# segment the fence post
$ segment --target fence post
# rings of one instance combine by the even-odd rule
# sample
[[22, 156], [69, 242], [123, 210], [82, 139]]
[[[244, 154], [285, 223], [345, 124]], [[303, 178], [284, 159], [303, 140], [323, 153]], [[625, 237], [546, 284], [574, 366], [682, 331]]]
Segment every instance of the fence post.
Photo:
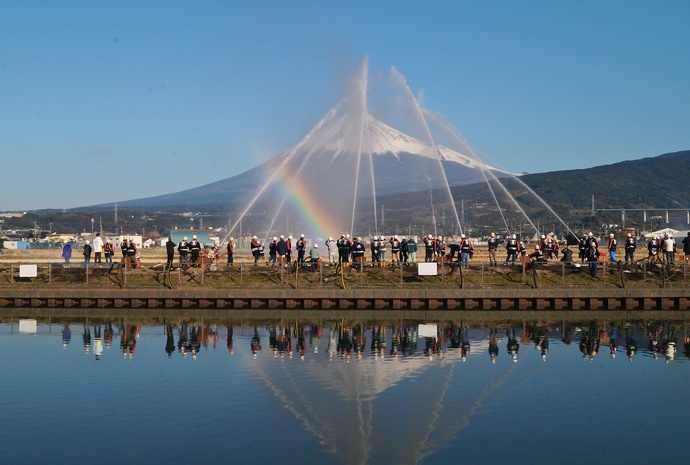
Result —
[[11, 264], [10, 284], [14, 284], [14, 264]]
[[85, 263], [86, 283], [88, 286], [89, 282], [89, 262]]
[[561, 262], [562, 272], [561, 280], [561, 284], [565, 284], [565, 263], [563, 262]]
[[52, 265], [53, 264], [49, 263], [48, 268], [48, 284], [50, 285], [52, 282]]
[[646, 285], [647, 269], [647, 262], [646, 262], [644, 263], [643, 264], [643, 283], [645, 283]]
[[205, 264], [203, 261], [201, 264], [201, 284], [203, 287], [204, 283], [204, 277], [205, 271], [204, 273], [205, 268]]
[[485, 268], [485, 264], [483, 261], [481, 264], [481, 285], [483, 285], [485, 284], [484, 275]]
[[319, 265], [319, 269], [320, 285], [323, 285], [323, 264], [321, 260], [319, 260], [318, 265]]
[[400, 261], [399, 263], [400, 275], [400, 280], [401, 288], [404, 284], [403, 273], [403, 265]]

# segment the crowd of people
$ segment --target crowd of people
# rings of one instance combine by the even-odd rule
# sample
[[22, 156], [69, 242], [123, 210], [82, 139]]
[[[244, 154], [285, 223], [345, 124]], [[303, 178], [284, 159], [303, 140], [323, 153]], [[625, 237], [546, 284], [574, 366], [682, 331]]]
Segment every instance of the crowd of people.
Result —
[[[456, 240], [447, 241], [442, 235], [423, 235], [418, 245], [416, 236], [394, 236], [373, 235], [367, 242], [361, 238], [344, 233], [337, 239], [330, 237], [324, 241], [323, 256], [318, 243], [309, 244], [303, 233], [295, 242], [293, 235], [274, 237], [268, 245], [268, 258], [264, 243], [256, 236], [252, 237], [249, 248], [255, 265], [264, 264], [270, 266], [290, 264], [309, 265], [313, 271], [323, 264], [334, 266], [345, 264], [359, 268], [367, 262], [372, 266], [407, 264], [412, 265], [418, 263], [417, 254], [419, 247], [424, 249], [424, 262], [449, 262], [467, 269], [475, 251], [475, 244], [463, 234]], [[502, 266], [512, 266], [521, 261], [533, 265], [546, 264], [549, 260], [558, 259], [565, 264], [576, 264], [573, 251], [566, 243], [562, 250], [553, 233], [539, 235], [532, 252], [528, 252], [526, 244], [513, 233], [502, 238], [492, 231], [485, 241], [490, 268], [499, 266], [501, 249], [506, 250]], [[199, 267], [201, 263], [218, 261], [225, 254], [227, 266], [233, 266], [236, 252], [236, 240], [231, 236], [222, 252], [217, 243], [211, 246], [201, 244], [195, 234], [190, 242], [186, 236], [176, 245], [170, 237], [166, 243], [167, 269], [172, 268], [177, 253], [181, 267]], [[613, 232], [602, 242], [590, 232], [581, 237], [576, 246], [579, 262], [588, 264], [591, 275], [596, 276], [600, 261], [606, 257], [612, 266], [617, 266], [618, 243]], [[647, 259], [650, 263], [663, 263], [674, 267], [678, 244], [670, 233], [662, 237], [654, 236], [646, 243]], [[104, 242], [97, 232], [92, 244], [88, 240], [83, 247], [84, 264], [89, 265], [93, 252], [95, 264], [101, 264], [104, 256], [105, 264], [112, 264], [115, 246], [109, 241]], [[124, 259], [134, 268], [139, 264], [136, 245], [131, 238], [124, 238], [119, 245]], [[622, 245], [624, 257], [621, 263], [627, 266], [636, 263], [635, 254], [638, 244], [629, 232]], [[72, 244], [64, 242], [62, 252], [65, 263], [69, 267], [72, 252]], [[684, 255], [690, 256], [690, 233], [681, 241]], [[293, 243], [297, 257], [293, 259]]]

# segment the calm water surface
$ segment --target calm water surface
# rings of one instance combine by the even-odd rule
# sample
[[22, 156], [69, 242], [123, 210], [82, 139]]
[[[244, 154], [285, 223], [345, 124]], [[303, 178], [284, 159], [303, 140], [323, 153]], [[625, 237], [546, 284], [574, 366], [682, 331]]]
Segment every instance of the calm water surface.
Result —
[[[684, 343], [685, 322], [615, 321], [580, 321], [538, 322], [514, 321], [478, 324], [438, 322], [435, 337], [420, 337], [419, 322], [289, 321], [202, 324], [189, 319], [154, 325], [120, 319], [74, 319], [50, 323], [40, 318], [35, 331], [21, 332], [17, 319], [0, 324], [0, 400], [3, 463], [190, 463], [194, 462], [382, 464], [491, 463], [654, 463], [660, 459], [684, 462], [689, 452], [684, 439], [689, 408], [690, 366]], [[615, 338], [615, 358], [610, 345], [611, 335]]]

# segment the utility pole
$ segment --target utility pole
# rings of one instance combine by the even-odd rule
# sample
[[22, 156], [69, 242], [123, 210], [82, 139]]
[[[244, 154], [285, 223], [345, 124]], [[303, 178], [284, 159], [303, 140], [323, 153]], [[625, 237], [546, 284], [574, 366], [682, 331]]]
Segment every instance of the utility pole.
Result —
[[594, 194], [592, 194], [591, 197], [591, 216], [594, 217], [595, 215], [595, 205]]

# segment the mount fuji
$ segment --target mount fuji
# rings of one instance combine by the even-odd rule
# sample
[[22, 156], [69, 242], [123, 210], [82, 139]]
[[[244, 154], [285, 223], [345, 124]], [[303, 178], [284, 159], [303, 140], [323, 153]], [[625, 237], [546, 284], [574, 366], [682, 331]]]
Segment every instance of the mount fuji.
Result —
[[514, 176], [508, 172], [486, 164], [474, 158], [439, 144], [431, 145], [397, 130], [368, 114], [364, 125], [347, 118], [347, 112], [342, 112], [336, 107], [299, 143], [285, 152], [243, 173], [194, 188], [152, 197], [116, 202], [122, 208], [152, 208], [176, 206], [194, 207], [245, 204], [256, 194], [260, 186], [267, 186], [267, 194], [278, 195], [271, 183], [272, 176], [280, 178], [283, 184], [298, 183], [300, 177], [308, 177], [315, 196], [319, 191], [353, 192], [359, 177], [358, 197], [392, 195], [440, 188], [457, 186], [481, 182], [487, 178]]

